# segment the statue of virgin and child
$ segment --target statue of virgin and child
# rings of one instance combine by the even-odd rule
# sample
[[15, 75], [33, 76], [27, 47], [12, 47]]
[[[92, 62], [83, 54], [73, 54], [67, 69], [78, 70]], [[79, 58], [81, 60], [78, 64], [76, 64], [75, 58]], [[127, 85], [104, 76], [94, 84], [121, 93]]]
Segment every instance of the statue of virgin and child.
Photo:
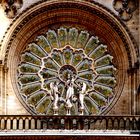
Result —
[[[86, 89], [86, 84], [84, 82], [79, 84], [78, 87], [75, 83], [75, 79], [74, 76], [70, 75], [68, 75], [67, 81], [65, 83], [66, 91], [66, 95], [64, 100], [63, 100], [65, 104], [66, 110], [66, 115], [71, 115], [71, 109], [73, 105], [73, 100], [79, 100], [78, 101], [79, 103], [79, 109], [81, 113], [79, 114], [82, 115], [84, 114], [84, 100]], [[50, 85], [51, 92], [50, 96], [51, 94], [51, 98], [53, 101], [53, 105], [54, 115], [58, 115], [58, 111], [59, 107], [58, 108], [58, 103], [60, 100], [60, 93], [58, 89], [58, 87], [59, 83], [55, 82], [51, 82]], [[79, 89], [78, 98], [76, 97], [74, 92], [75, 92], [74, 88], [77, 87]]]

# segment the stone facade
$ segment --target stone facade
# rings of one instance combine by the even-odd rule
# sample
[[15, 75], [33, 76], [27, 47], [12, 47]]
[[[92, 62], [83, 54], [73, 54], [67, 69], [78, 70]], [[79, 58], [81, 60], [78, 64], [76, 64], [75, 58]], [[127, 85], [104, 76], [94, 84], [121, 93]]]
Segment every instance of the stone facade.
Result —
[[[4, 16], [3, 11], [1, 6], [0, 9], [0, 33], [1, 45], [0, 58], [1, 62], [0, 71], [0, 113], [2, 115], [26, 115], [30, 114], [27, 107], [23, 103], [18, 96], [19, 92], [17, 87], [16, 74], [17, 66], [19, 63], [21, 54], [26, 47], [28, 43], [34, 41], [37, 36], [44, 33], [50, 28], [54, 29], [60, 27], [60, 24], [70, 26], [76, 26], [80, 28], [83, 28], [91, 32], [91, 34], [96, 35], [100, 38], [102, 42], [108, 46], [110, 52], [114, 58], [113, 62], [117, 69], [117, 85], [115, 89], [116, 97], [112, 104], [110, 106], [103, 114], [106, 115], [133, 115], [140, 114], [140, 108], [138, 103], [140, 102], [140, 97], [139, 80], [140, 74], [138, 58], [139, 56], [138, 47], [140, 43], [139, 38], [139, 7], [134, 11], [132, 19], [127, 22], [122, 22], [117, 15], [117, 13], [114, 9], [112, 5], [112, 0], [98, 0], [97, 2], [79, 1], [80, 0], [70, 1], [67, 5], [66, 1], [56, 1], [54, 0], [46, 2], [38, 2], [39, 0], [30, 1], [24, 0], [23, 5], [16, 17], [13, 19], [8, 19]], [[82, 20], [84, 16], [86, 20]], [[33, 4], [37, 2], [37, 4]]]

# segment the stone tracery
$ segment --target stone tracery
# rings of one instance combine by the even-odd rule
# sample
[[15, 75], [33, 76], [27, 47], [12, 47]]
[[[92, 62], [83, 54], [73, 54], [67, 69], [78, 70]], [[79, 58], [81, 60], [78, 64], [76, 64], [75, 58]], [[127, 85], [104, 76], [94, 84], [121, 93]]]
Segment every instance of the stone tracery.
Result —
[[[83, 115], [84, 114], [88, 115], [91, 114], [100, 114], [104, 108], [108, 106], [114, 96], [113, 92], [113, 88], [116, 82], [114, 75], [115, 68], [111, 62], [113, 58], [111, 55], [106, 53], [107, 49], [106, 45], [101, 44], [97, 37], [93, 36], [89, 37], [89, 33], [86, 31], [79, 31], [75, 28], [67, 29], [62, 27], [58, 29], [58, 34], [53, 30], [49, 30], [46, 34], [46, 36], [38, 36], [35, 42], [28, 45], [26, 49], [23, 53], [21, 59], [21, 63], [19, 64], [18, 75], [18, 81], [22, 97], [24, 97], [23, 99], [34, 112], [38, 114], [56, 114], [54, 115], [61, 114], [74, 115], [79, 114]], [[58, 88], [57, 91], [59, 94], [55, 92], [53, 95], [51, 92], [52, 88], [51, 85], [53, 84]], [[72, 83], [68, 82], [71, 78]], [[70, 93], [68, 98], [68, 92]], [[70, 90], [68, 89], [72, 86]], [[70, 95], [71, 93], [72, 90], [72, 95]]]

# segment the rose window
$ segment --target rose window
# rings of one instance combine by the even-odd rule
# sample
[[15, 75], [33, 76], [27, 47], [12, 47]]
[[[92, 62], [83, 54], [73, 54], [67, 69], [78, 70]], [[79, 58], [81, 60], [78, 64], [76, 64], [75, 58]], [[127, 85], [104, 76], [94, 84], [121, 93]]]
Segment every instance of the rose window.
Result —
[[115, 72], [115, 68], [112, 62], [113, 57], [108, 53], [106, 45], [101, 44], [97, 37], [92, 36], [86, 31], [79, 31], [75, 28], [65, 28], [61, 27], [56, 31], [50, 30], [44, 35], [38, 36], [34, 42], [28, 45], [24, 51], [21, 56], [21, 61], [18, 68], [18, 83], [19, 87], [20, 95], [30, 110], [36, 114], [59, 115], [82, 115], [99, 114], [103, 112], [109, 105], [113, 101], [114, 93], [114, 87], [116, 82], [114, 74]]

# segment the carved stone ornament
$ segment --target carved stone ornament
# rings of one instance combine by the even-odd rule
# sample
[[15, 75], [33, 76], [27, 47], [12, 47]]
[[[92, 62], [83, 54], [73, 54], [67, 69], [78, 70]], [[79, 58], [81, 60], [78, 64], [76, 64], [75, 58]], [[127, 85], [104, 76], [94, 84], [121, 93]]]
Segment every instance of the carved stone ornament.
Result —
[[113, 6], [116, 11], [118, 12], [118, 16], [124, 21], [129, 21], [132, 17], [132, 13], [137, 9], [138, 5], [138, 0], [114, 0], [113, 2]]
[[4, 10], [4, 12], [5, 12], [7, 17], [10, 18], [14, 18], [16, 15], [18, 11], [22, 6], [23, 4], [23, 0], [1, 0], [1, 4]]
[[113, 98], [115, 95], [113, 91], [114, 87], [116, 84], [115, 76], [115, 72], [116, 68], [113, 66], [112, 61], [113, 57], [108, 53], [106, 45], [101, 44], [97, 37], [92, 36], [86, 31], [80, 31], [75, 28], [68, 28], [60, 27], [57, 31], [53, 30], [49, 30], [45, 35], [41, 35], [37, 37], [35, 41], [28, 45], [25, 50], [22, 54], [18, 69], [18, 75], [17, 77], [20, 93], [25, 103], [37, 114], [58, 115], [58, 114], [65, 115], [82, 115], [99, 114], [111, 103]]

